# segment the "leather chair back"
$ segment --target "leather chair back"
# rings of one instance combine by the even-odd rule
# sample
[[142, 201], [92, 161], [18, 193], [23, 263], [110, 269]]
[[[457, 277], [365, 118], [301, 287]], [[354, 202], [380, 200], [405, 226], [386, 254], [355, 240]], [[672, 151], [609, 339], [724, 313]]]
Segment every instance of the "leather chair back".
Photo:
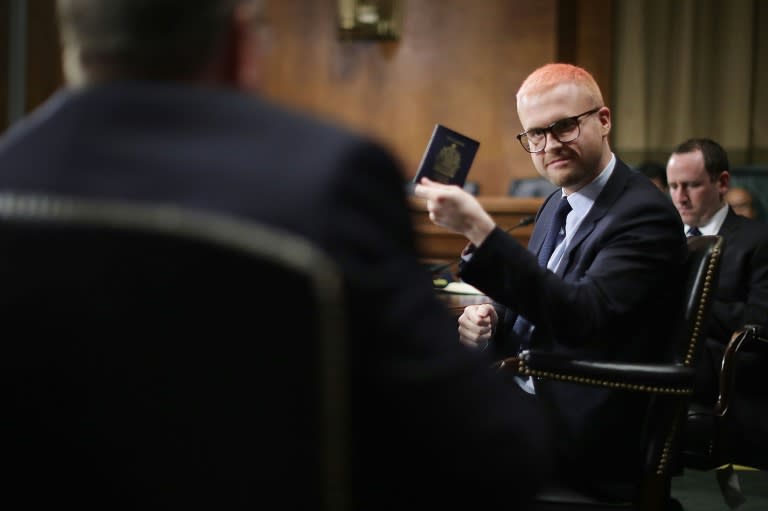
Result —
[[309, 241], [271, 227], [204, 212], [157, 205], [4, 194], [0, 196], [0, 308], [5, 333], [0, 354], [3, 401], [2, 493], [12, 502], [27, 503], [30, 510], [52, 505], [91, 509], [258, 508], [270, 501], [285, 509], [345, 509], [347, 497], [345, 347], [342, 283], [335, 265]]
[[681, 432], [694, 383], [694, 366], [705, 335], [705, 324], [711, 307], [713, 293], [718, 279], [723, 241], [721, 236], [701, 236], [688, 239], [688, 253], [686, 261], [684, 290], [677, 326], [670, 332], [668, 352], [664, 362], [655, 364], [627, 363], [570, 359], [544, 351], [531, 350], [496, 364], [497, 368], [525, 375], [611, 389], [616, 392], [640, 393], [650, 396], [642, 440], [627, 438], [628, 442], [641, 441], [643, 448], [643, 459], [638, 461], [638, 474], [632, 497], [627, 499], [609, 499], [557, 486], [544, 489], [535, 499], [532, 509], [539, 511], [604, 511], [608, 510], [657, 511], [661, 509], [679, 509], [670, 495], [671, 477], [679, 471], [679, 448]]

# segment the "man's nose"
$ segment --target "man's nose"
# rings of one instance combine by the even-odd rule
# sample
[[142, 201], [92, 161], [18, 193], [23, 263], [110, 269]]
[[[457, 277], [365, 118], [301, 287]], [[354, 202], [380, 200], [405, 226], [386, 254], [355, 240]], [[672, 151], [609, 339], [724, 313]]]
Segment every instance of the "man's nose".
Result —
[[549, 130], [545, 132], [546, 142], [546, 143], [545, 147], [548, 149], [553, 147], [554, 146], [556, 147], [562, 144], [552, 132], [553, 131]]
[[677, 189], [672, 191], [671, 193], [674, 200], [678, 202], [684, 202], [688, 200], [688, 191], [683, 188], [679, 188]]

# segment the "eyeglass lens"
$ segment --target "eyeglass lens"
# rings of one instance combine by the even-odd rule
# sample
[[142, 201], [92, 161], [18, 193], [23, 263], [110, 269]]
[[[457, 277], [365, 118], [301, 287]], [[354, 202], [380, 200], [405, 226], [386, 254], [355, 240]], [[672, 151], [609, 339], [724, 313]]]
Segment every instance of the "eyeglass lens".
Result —
[[546, 134], [549, 130], [555, 139], [562, 143], [573, 141], [579, 136], [579, 123], [577, 119], [573, 118], [567, 118], [556, 122], [548, 128], [544, 129], [534, 129], [529, 131], [521, 136], [521, 141], [526, 149], [532, 152], [540, 151], [544, 148], [546, 141]]
[[555, 139], [561, 143], [566, 143], [574, 140], [580, 136], [580, 118], [594, 113], [600, 110], [600, 106], [576, 116], [565, 118], [555, 122], [546, 128], [533, 128], [517, 136], [518, 139], [525, 150], [532, 153], [540, 152], [545, 148], [547, 139], [546, 135], [549, 131]]

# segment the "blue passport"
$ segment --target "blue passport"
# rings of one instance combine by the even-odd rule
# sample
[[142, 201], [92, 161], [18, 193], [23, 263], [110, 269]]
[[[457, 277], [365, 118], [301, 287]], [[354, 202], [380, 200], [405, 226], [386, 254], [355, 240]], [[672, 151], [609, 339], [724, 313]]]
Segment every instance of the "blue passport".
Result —
[[413, 181], [416, 184], [422, 177], [426, 177], [434, 181], [446, 184], [452, 184], [463, 187], [472, 163], [479, 147], [479, 142], [467, 136], [446, 127], [440, 124], [436, 124]]

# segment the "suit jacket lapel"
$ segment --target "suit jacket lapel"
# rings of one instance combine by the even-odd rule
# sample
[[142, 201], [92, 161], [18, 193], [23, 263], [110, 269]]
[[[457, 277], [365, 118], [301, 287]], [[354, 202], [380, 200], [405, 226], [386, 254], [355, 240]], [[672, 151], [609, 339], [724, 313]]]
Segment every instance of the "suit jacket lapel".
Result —
[[613, 172], [595, 201], [592, 207], [580, 225], [570, 242], [557, 269], [556, 274], [563, 278], [571, 262], [571, 254], [595, 228], [599, 220], [603, 217], [618, 198], [622, 190], [627, 186], [627, 182], [632, 172], [622, 161], [617, 159]]
[[728, 237], [736, 233], [739, 229], [741, 223], [739, 218], [733, 210], [729, 207], [726, 217], [717, 234]]
[[[540, 208], [535, 221], [536, 226], [542, 225], [543, 226], [548, 225], [557, 208], [558, 201], [562, 194], [561, 189], [557, 189], [551, 194], [547, 198]], [[545, 238], [547, 229], [543, 228], [540, 229], [534, 228], [528, 244], [528, 250], [534, 254], [538, 254]]]

